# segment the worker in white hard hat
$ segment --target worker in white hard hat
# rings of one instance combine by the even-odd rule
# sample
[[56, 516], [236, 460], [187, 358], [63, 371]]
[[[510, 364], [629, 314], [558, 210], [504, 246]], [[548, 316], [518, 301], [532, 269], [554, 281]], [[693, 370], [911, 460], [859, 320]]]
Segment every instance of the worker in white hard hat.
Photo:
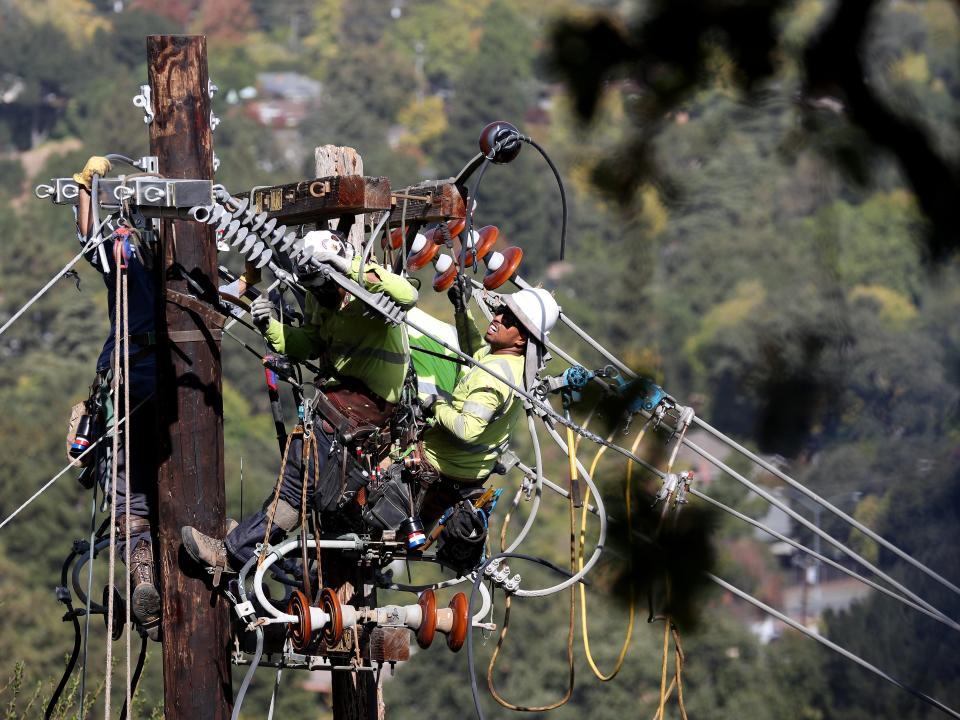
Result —
[[[483, 493], [483, 486], [508, 442], [522, 411], [523, 401], [507, 384], [480, 367], [470, 367], [460, 376], [450, 399], [438, 398], [430, 407], [435, 424], [425, 432], [419, 449], [423, 468], [420, 481], [428, 485], [420, 510], [420, 517], [427, 528], [459, 500], [475, 498]], [[532, 388], [543, 363], [546, 339], [559, 316], [559, 307], [550, 293], [542, 289], [525, 289], [513, 294], [499, 296], [502, 304], [494, 308], [493, 316], [482, 336], [465, 306], [461, 285], [457, 284], [451, 289], [450, 296], [458, 315], [457, 324], [461, 348], [480, 348], [473, 355], [474, 361], [518, 387]]]

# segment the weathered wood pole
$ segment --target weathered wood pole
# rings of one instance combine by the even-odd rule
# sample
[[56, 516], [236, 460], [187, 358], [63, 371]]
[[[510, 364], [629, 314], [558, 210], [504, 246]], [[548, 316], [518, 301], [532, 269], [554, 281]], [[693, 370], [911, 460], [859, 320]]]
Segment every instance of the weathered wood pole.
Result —
[[[225, 720], [231, 716], [232, 690], [229, 656], [229, 610], [223, 598], [210, 592], [208, 579], [187, 562], [180, 548], [180, 528], [187, 524], [216, 537], [223, 536], [225, 511], [220, 333], [205, 304], [186, 297], [197, 293], [182, 277], [183, 272], [207, 292], [204, 301], [216, 297], [216, 246], [209, 226], [189, 221], [163, 220], [160, 236], [157, 330], [159, 437], [160, 455], [158, 477], [159, 552], [163, 603], [163, 664], [165, 717], [169, 720]], [[154, 117], [149, 127], [151, 153], [159, 158], [159, 173], [169, 178], [213, 178], [206, 44], [203, 36], [149, 36], [147, 40], [148, 74]]]
[[[333, 720], [384, 720], [385, 714], [382, 693], [376, 682], [374, 672], [332, 672]], [[334, 588], [342, 604], [365, 605], [375, 605], [376, 596], [372, 568], [358, 565], [356, 559], [345, 559], [334, 555], [323, 559], [325, 583]], [[363, 164], [361, 156], [353, 148], [325, 145], [315, 148], [315, 177], [321, 177], [363, 174]], [[360, 251], [364, 236], [364, 216], [357, 216], [348, 236], [353, 246]], [[369, 639], [362, 631], [359, 635], [362, 650], [367, 647]]]

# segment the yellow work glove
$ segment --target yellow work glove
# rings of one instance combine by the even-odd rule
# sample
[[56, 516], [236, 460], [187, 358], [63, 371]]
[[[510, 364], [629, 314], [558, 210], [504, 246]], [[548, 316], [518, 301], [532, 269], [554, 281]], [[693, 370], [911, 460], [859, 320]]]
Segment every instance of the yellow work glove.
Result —
[[80, 185], [89, 191], [92, 186], [92, 176], [96, 174], [102, 177], [111, 170], [112, 166], [110, 162], [106, 157], [98, 156], [92, 156], [87, 161], [81, 172], [73, 174], [73, 179]]

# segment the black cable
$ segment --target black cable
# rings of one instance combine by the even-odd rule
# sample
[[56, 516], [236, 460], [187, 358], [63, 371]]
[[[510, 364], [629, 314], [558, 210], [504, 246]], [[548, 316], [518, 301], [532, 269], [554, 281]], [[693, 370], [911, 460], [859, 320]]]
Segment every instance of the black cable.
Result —
[[[130, 693], [131, 699], [135, 695], [138, 683], [144, 666], [147, 646], [147, 636], [145, 632], [141, 631], [141, 645], [135, 670], [131, 680]], [[125, 699], [120, 715], [120, 720], [126, 720], [127, 716], [127, 705]]]
[[451, 356], [417, 346], [411, 345], [411, 350], [414, 351], [426, 354], [460, 365], [468, 365], [470, 364], [458, 357]]
[[529, 144], [538, 150], [551, 169], [557, 181], [561, 197], [562, 211], [562, 219], [560, 253], [559, 259], [564, 261], [565, 251], [565, 243], [568, 213], [565, 189], [559, 172], [547, 153], [538, 143], [528, 136], [523, 135], [519, 135], [520, 140]]
[[503, 558], [514, 558], [533, 562], [544, 566], [563, 576], [572, 577], [571, 573], [545, 559], [514, 552], [502, 552], [488, 558], [475, 569], [476, 576], [473, 582], [468, 604], [467, 660], [470, 679], [472, 696], [478, 720], [484, 720], [484, 715], [479, 700], [479, 695], [474, 664], [473, 651], [473, 629], [472, 624], [474, 599], [484, 575], [484, 570], [495, 560]]
[[74, 628], [74, 644], [69, 661], [62, 677], [45, 710], [44, 719], [50, 720], [52, 714], [66, 685], [74, 670], [78, 659], [81, 645], [81, 630], [77, 614], [72, 604], [72, 598], [67, 583], [68, 570], [81, 548], [76, 542], [63, 564], [61, 570], [61, 585], [57, 588], [58, 598], [63, 600], [67, 610], [62, 620], [72, 620]]

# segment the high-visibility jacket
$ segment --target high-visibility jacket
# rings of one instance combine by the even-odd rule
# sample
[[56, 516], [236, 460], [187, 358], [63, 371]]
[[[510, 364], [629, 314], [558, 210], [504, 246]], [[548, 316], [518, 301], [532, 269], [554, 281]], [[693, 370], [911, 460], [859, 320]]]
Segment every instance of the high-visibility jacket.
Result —
[[[411, 361], [417, 376], [418, 394], [422, 399], [432, 395], [450, 400], [459, 374], [460, 362], [457, 356], [429, 337], [412, 328], [408, 328], [408, 336], [411, 347]], [[412, 308], [407, 317], [415, 324], [450, 346], [459, 349], [457, 333], [453, 326], [440, 320], [418, 308]]]
[[[333, 385], [338, 378], [351, 378], [360, 381], [371, 391], [390, 403], [399, 403], [411, 354], [404, 325], [393, 326], [360, 301], [351, 297], [338, 309], [321, 307], [309, 292], [306, 301], [303, 327], [292, 327], [272, 319], [265, 335], [272, 348], [296, 361], [321, 357], [322, 364], [334, 372]], [[364, 277], [363, 286], [371, 292], [384, 292], [402, 307], [411, 307], [417, 300], [417, 291], [408, 281], [369, 261], [364, 268], [379, 278], [375, 283]], [[353, 262], [351, 277], [356, 280], [361, 258], [357, 255]]]
[[[423, 439], [423, 449], [426, 460], [445, 476], [470, 482], [481, 481], [487, 477], [499, 456], [507, 446], [514, 427], [522, 412], [522, 399], [502, 381], [480, 368], [471, 367], [464, 371], [456, 385], [449, 401], [438, 399], [434, 411], [436, 424], [425, 432]], [[469, 322], [457, 324], [462, 347], [480, 347], [472, 356], [476, 361], [516, 385], [523, 385], [524, 357], [510, 354], [493, 354], [478, 332], [470, 317]]]

